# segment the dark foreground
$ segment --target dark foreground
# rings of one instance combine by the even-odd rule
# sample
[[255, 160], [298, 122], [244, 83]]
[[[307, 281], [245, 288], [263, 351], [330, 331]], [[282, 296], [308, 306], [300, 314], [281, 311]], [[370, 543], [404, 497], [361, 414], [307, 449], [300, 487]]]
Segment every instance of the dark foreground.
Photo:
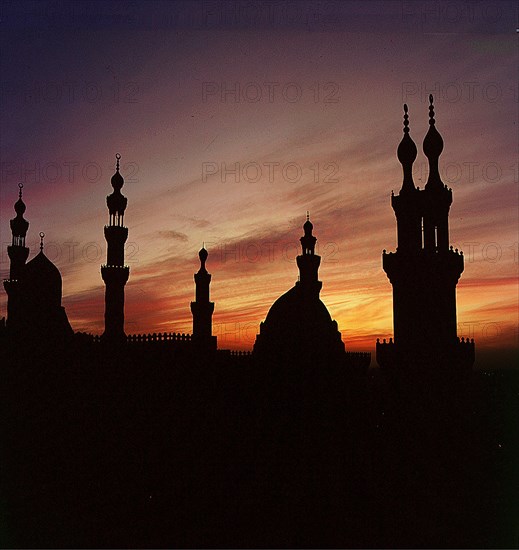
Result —
[[1, 388], [1, 547], [444, 547], [509, 548], [518, 547], [518, 448], [519, 378], [517, 371], [476, 372], [465, 379], [435, 383], [398, 383], [377, 369], [365, 373], [348, 373], [335, 366], [258, 365], [247, 359], [195, 359], [187, 357], [153, 357], [138, 353], [105, 355], [86, 347], [73, 353], [29, 350], [14, 354], [4, 349]]

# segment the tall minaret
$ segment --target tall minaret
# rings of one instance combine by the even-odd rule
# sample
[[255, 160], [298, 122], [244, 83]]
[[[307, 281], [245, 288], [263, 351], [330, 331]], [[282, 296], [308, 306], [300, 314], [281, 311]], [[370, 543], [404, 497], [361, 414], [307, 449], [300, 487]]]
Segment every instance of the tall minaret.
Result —
[[124, 288], [129, 276], [129, 267], [124, 265], [124, 247], [128, 234], [128, 228], [123, 225], [124, 212], [127, 205], [127, 198], [122, 195], [120, 191], [125, 181], [119, 171], [120, 154], [116, 154], [116, 171], [110, 180], [114, 191], [107, 198], [107, 204], [109, 211], [109, 224], [104, 226], [104, 232], [107, 243], [107, 264], [101, 266], [101, 274], [106, 286], [105, 293], [105, 330], [101, 338], [107, 341], [124, 341], [126, 337], [124, 331]]
[[303, 226], [304, 234], [300, 239], [302, 250], [302, 254], [296, 257], [296, 261], [300, 272], [299, 281], [295, 284], [305, 292], [316, 294], [318, 298], [323, 283], [318, 280], [318, 273], [321, 257], [315, 254], [315, 246], [317, 239], [312, 233], [313, 229], [313, 225], [309, 219], [309, 214], [307, 211], [307, 219]]
[[193, 340], [197, 346], [204, 348], [215, 347], [215, 341], [212, 335], [212, 316], [214, 309], [214, 303], [209, 300], [209, 290], [211, 279], [211, 274], [206, 270], [205, 263], [208, 257], [208, 253], [204, 246], [199, 252], [200, 263], [201, 263], [199, 271], [194, 274], [195, 286], [196, 286], [195, 295], [195, 301], [191, 303], [191, 309], [193, 317]]
[[[470, 349], [465, 357], [458, 352], [456, 309], [456, 286], [464, 267], [463, 255], [449, 247], [448, 216], [453, 193], [441, 180], [438, 168], [438, 160], [443, 148], [443, 140], [435, 125], [433, 99], [431, 94], [429, 110], [429, 128], [423, 143], [423, 150], [429, 161], [429, 176], [424, 191], [415, 188], [412, 176], [412, 166], [417, 154], [416, 147], [409, 134], [408, 109], [404, 104], [404, 136], [398, 148], [397, 156], [403, 167], [404, 177], [402, 187], [398, 196], [392, 195], [391, 201], [397, 220], [397, 249], [395, 253], [383, 254], [383, 267], [393, 287], [394, 346], [398, 353], [390, 352], [395, 357], [405, 357], [411, 362], [429, 360], [439, 362], [441, 357], [446, 361], [456, 358], [470, 364]], [[389, 356], [382, 345], [377, 345], [377, 356], [380, 364], [384, 363]]]
[[29, 248], [25, 246], [25, 241], [29, 223], [23, 216], [26, 206], [22, 199], [22, 194], [23, 184], [19, 182], [19, 198], [14, 206], [16, 217], [9, 221], [12, 234], [12, 243], [8, 248], [8, 255], [10, 259], [10, 270], [9, 279], [4, 280], [4, 287], [8, 296], [7, 311], [7, 320], [6, 327], [14, 328], [19, 324], [21, 313], [21, 305], [20, 286], [22, 274], [25, 265], [29, 254]]

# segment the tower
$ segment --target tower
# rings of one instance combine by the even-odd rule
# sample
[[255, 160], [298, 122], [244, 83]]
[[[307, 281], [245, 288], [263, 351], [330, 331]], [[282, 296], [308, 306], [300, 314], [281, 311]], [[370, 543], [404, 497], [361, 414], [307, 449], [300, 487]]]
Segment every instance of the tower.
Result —
[[420, 364], [449, 366], [455, 364], [471, 366], [474, 360], [474, 343], [457, 339], [456, 300], [456, 286], [464, 267], [463, 253], [449, 245], [448, 215], [452, 199], [452, 190], [442, 183], [438, 168], [438, 161], [443, 148], [443, 140], [435, 125], [433, 98], [430, 94], [429, 119], [429, 128], [423, 143], [423, 150], [429, 161], [429, 176], [424, 190], [415, 187], [412, 176], [412, 167], [417, 155], [417, 149], [409, 134], [408, 107], [404, 104], [404, 135], [396, 152], [403, 169], [403, 183], [398, 195], [391, 194], [391, 202], [397, 221], [397, 248], [395, 253], [383, 253], [383, 267], [393, 287], [394, 342], [384, 343], [377, 342], [377, 360], [381, 366], [416, 365]]
[[211, 275], [207, 270], [205, 264], [209, 253], [203, 246], [199, 252], [200, 268], [198, 272], [194, 274], [195, 286], [195, 301], [191, 303], [191, 310], [193, 317], [193, 341], [198, 348], [216, 350], [216, 337], [212, 336], [212, 316], [214, 309], [214, 302], [211, 302], [209, 298]]
[[109, 224], [104, 226], [104, 233], [107, 244], [107, 264], [101, 266], [101, 272], [105, 287], [105, 330], [102, 336], [103, 340], [114, 342], [123, 342], [126, 337], [124, 331], [124, 288], [129, 276], [129, 267], [124, 264], [124, 246], [128, 236], [128, 228], [123, 225], [124, 214], [127, 204], [127, 198], [122, 195], [120, 191], [124, 184], [124, 180], [119, 171], [120, 154], [116, 154], [116, 171], [111, 180], [111, 184], [114, 190], [107, 198], [107, 204], [109, 212]]
[[19, 182], [19, 197], [14, 206], [16, 217], [9, 221], [12, 234], [12, 243], [8, 248], [8, 255], [10, 259], [10, 268], [9, 279], [4, 280], [4, 287], [8, 296], [7, 309], [7, 327], [13, 329], [20, 324], [22, 312], [21, 309], [21, 281], [24, 269], [29, 253], [29, 248], [25, 246], [25, 241], [29, 223], [23, 216], [26, 210], [26, 206], [22, 199], [22, 194], [23, 184]]

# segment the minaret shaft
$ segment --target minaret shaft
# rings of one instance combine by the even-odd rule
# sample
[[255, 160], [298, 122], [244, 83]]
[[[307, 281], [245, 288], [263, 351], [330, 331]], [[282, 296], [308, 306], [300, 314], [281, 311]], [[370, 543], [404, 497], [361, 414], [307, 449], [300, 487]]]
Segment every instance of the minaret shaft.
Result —
[[195, 301], [191, 303], [191, 310], [193, 318], [193, 340], [198, 347], [203, 350], [216, 350], [216, 338], [212, 334], [212, 317], [214, 310], [214, 302], [210, 302], [210, 290], [211, 274], [207, 272], [205, 265], [208, 255], [206, 249], [202, 248], [199, 253], [201, 266], [198, 272], [194, 274], [195, 286]]
[[124, 341], [126, 337], [124, 330], [124, 288], [129, 276], [129, 267], [124, 265], [124, 248], [128, 235], [128, 228], [121, 225], [128, 200], [119, 192], [125, 181], [119, 173], [119, 163], [120, 155], [116, 155], [117, 160], [116, 171], [111, 180], [114, 192], [106, 198], [109, 211], [109, 225], [105, 226], [104, 233], [107, 244], [107, 264], [101, 267], [102, 278], [105, 283], [105, 330], [102, 339], [113, 341]]

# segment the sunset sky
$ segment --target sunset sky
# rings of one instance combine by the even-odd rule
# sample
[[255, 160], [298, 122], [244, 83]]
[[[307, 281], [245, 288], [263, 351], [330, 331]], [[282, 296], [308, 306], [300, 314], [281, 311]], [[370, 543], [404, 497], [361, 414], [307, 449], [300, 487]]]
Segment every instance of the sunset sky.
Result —
[[[518, 349], [518, 115], [516, 3], [491, 1], [279, 2], [6, 2], [2, 4], [1, 125], [1, 274], [8, 278], [9, 223], [21, 181], [24, 185], [30, 259], [38, 252], [38, 232], [45, 231], [45, 252], [63, 274], [63, 302], [74, 331], [103, 332], [104, 287], [99, 270], [107, 255], [102, 226], [109, 221], [106, 200], [118, 151], [128, 205], [124, 220], [129, 229], [126, 257], [130, 272], [125, 305], [126, 333], [191, 332], [190, 301], [194, 299], [193, 273], [199, 268], [197, 253], [204, 241], [209, 252], [207, 267], [212, 274], [211, 298], [216, 303], [213, 324], [220, 348], [251, 349], [259, 326], [273, 301], [292, 286], [299, 275], [295, 260], [307, 209], [313, 222], [321, 263], [322, 299], [340, 328], [347, 350], [373, 351], [376, 338], [392, 336], [392, 288], [381, 266], [382, 249], [396, 249], [396, 225], [389, 194], [400, 189], [403, 174], [395, 153], [402, 134], [402, 103], [409, 105], [411, 135], [420, 150], [414, 166], [415, 185], [423, 187], [428, 177], [422, 142], [428, 127], [428, 93], [434, 93], [437, 126], [445, 144], [439, 167], [444, 182], [454, 190], [450, 221], [451, 244], [465, 252], [465, 267], [457, 291], [459, 336], [474, 337], [482, 357], [498, 349]], [[6, 295], [2, 291], [0, 317], [6, 315]]]

